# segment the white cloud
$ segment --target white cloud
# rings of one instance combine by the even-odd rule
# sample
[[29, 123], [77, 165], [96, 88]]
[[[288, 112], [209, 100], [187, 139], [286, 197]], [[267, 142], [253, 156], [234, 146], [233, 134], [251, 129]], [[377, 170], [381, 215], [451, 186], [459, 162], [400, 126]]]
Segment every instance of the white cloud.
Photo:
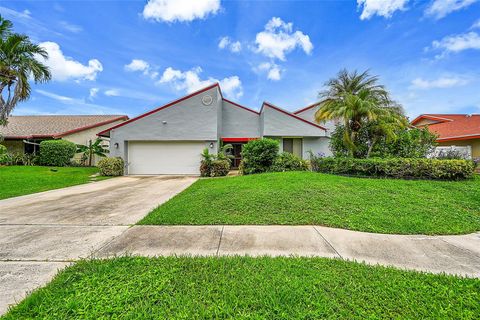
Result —
[[469, 49], [480, 49], [480, 36], [475, 32], [470, 32], [468, 33], [448, 36], [438, 41], [437, 40], [432, 42], [432, 49], [444, 50], [442, 54], [436, 56], [436, 58], [441, 58], [451, 52], [456, 53]]
[[456, 11], [469, 6], [479, 0], [434, 0], [431, 4], [425, 11], [426, 15], [432, 16], [436, 19], [440, 19], [443, 18], [452, 12]]
[[443, 77], [433, 80], [426, 80], [422, 78], [417, 78], [413, 80], [411, 84], [411, 88], [418, 89], [427, 89], [444, 88], [448, 88], [461, 86], [465, 85], [469, 82], [467, 79], [459, 77]]
[[302, 49], [306, 54], [310, 54], [313, 49], [313, 45], [310, 40], [309, 36], [300, 31], [293, 32], [293, 23], [286, 23], [278, 17], [273, 17], [265, 26], [264, 30], [258, 33], [257, 33], [255, 42], [257, 46], [255, 50], [260, 53], [270, 58], [275, 58], [284, 61], [286, 60], [286, 54], [298, 47]]
[[227, 49], [231, 51], [232, 52], [236, 53], [241, 51], [242, 47], [241, 43], [238, 41], [233, 42], [228, 36], [225, 36], [220, 39], [218, 46], [221, 49]]
[[72, 79], [75, 80], [95, 80], [98, 73], [102, 71], [103, 67], [99, 60], [95, 59], [89, 60], [87, 66], [64, 55], [57, 43], [53, 42], [41, 42], [39, 45], [46, 49], [49, 55], [49, 59], [43, 61], [51, 70], [54, 80], [63, 81]]
[[150, 68], [149, 63], [143, 60], [139, 59], [133, 59], [130, 63], [124, 66], [125, 70], [133, 72], [137, 71], [144, 72], [148, 72], [149, 68]]
[[[62, 108], [56, 105], [53, 114], [122, 114], [123, 112], [121, 110], [109, 107], [86, 102], [85, 99], [74, 98], [60, 95], [50, 92], [44, 90], [36, 89], [35, 92], [44, 96], [60, 102], [60, 103], [66, 107]], [[31, 109], [28, 113], [44, 113], [40, 111], [35, 111], [35, 109]], [[23, 113], [21, 111], [17, 114]]]
[[357, 4], [359, 8], [364, 7], [359, 19], [364, 20], [369, 19], [375, 15], [382, 16], [385, 18], [389, 18], [392, 17], [393, 13], [397, 11], [402, 11], [406, 10], [406, 5], [409, 0], [357, 0]]
[[99, 88], [91, 88], [89, 91], [89, 100], [93, 100], [97, 95], [99, 91]]
[[108, 90], [107, 90], [103, 93], [107, 96], [119, 96], [121, 95], [118, 89], [110, 89]]
[[479, 19], [469, 28], [472, 29], [480, 29], [480, 19]]
[[265, 72], [267, 74], [267, 78], [270, 80], [275, 81], [281, 80], [283, 71], [277, 64], [268, 62], [264, 62], [266, 63], [261, 63], [256, 69], [255, 67], [255, 71], [261, 72]]
[[211, 77], [205, 80], [200, 79], [201, 68], [197, 67], [187, 71], [178, 70], [168, 67], [164, 71], [160, 79], [157, 83], [160, 84], [172, 84], [175, 89], [179, 91], [185, 91], [188, 93], [198, 90], [211, 84], [216, 82], [220, 83], [222, 91], [227, 97], [234, 98], [240, 98], [243, 94], [242, 84], [238, 76], [232, 76], [219, 80]]
[[193, 0], [195, 1], [187, 0], [149, 0], [145, 6], [143, 12], [143, 17], [148, 20], [171, 22], [180, 21], [191, 21], [195, 19], [205, 19], [210, 14], [215, 15], [220, 9], [220, 0]]
[[149, 63], [147, 61], [139, 59], [132, 59], [132, 61], [128, 64], [124, 66], [124, 69], [129, 72], [141, 72], [145, 75], [151, 77], [149, 78], [155, 79], [158, 77], [159, 73], [157, 71], [151, 70], [153, 69]]
[[73, 33], [78, 33], [84, 30], [83, 29], [81, 26], [80, 26], [66, 22], [67, 21], [60, 21], [59, 24], [60, 26], [68, 31], [72, 32]]
[[50, 98], [55, 100], [64, 102], [73, 101], [74, 99], [70, 97], [60, 95], [43, 90], [37, 89], [36, 92], [42, 95]]

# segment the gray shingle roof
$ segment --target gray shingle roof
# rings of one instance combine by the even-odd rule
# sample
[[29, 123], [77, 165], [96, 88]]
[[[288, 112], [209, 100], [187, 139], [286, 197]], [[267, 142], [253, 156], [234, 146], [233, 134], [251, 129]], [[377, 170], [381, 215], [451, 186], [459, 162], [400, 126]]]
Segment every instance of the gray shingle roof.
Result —
[[7, 127], [0, 126], [0, 134], [5, 138], [16, 138], [20, 139], [33, 138], [45, 138], [49, 137], [54, 138], [60, 137], [67, 134], [106, 124], [123, 119], [128, 119], [127, 115], [40, 115], [38, 116], [13, 116], [9, 117]]

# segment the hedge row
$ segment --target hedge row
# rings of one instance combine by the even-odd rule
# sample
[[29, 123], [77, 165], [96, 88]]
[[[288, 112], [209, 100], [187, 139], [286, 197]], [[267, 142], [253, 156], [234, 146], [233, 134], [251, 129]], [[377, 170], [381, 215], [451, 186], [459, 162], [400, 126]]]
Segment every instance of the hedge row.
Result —
[[311, 166], [313, 171], [325, 173], [365, 176], [403, 178], [431, 179], [446, 180], [459, 180], [472, 178], [475, 170], [475, 165], [473, 161], [467, 160], [445, 160], [420, 158], [416, 159], [401, 158], [383, 159], [374, 158], [370, 159], [339, 158], [326, 157], [328, 158], [311, 158]]
[[70, 161], [74, 156], [77, 148], [75, 144], [69, 141], [63, 140], [47, 140], [40, 143], [40, 164], [48, 166], [66, 166], [70, 164]]
[[111, 157], [109, 158], [104, 158], [100, 159], [97, 165], [102, 176], [121, 176], [124, 174], [124, 170], [125, 164], [122, 158], [118, 157]]

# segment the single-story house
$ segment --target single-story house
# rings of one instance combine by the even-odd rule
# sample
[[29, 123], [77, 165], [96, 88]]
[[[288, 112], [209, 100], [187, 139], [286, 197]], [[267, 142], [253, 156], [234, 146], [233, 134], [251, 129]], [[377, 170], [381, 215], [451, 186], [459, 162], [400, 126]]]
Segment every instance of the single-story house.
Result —
[[[5, 145], [10, 153], [35, 153], [39, 151], [39, 144], [41, 141], [55, 139], [62, 139], [70, 141], [76, 144], [88, 145], [90, 140], [94, 141], [98, 138], [97, 134], [113, 125], [119, 124], [129, 119], [126, 115], [37, 115], [33, 116], [9, 116], [7, 126], [0, 126], [0, 134], [3, 138], [0, 144]], [[108, 138], [102, 145], [108, 147]]]
[[126, 174], [198, 174], [202, 150], [207, 147], [211, 153], [217, 153], [221, 144], [233, 144], [233, 167], [239, 167], [242, 145], [253, 139], [266, 137], [278, 140], [281, 151], [291, 152], [303, 158], [308, 158], [309, 152], [329, 154], [329, 132], [328, 127], [313, 122], [312, 111], [314, 107], [292, 113], [267, 102], [263, 103], [260, 111], [250, 109], [223, 97], [219, 84], [214, 84], [155, 109], [112, 127], [98, 134], [110, 138], [110, 156], [122, 157], [126, 163]]
[[411, 124], [416, 127], [427, 127], [432, 132], [438, 135], [437, 141], [440, 147], [452, 146], [457, 147], [467, 147], [470, 153], [473, 158], [480, 158], [480, 114], [422, 114], [413, 120]]

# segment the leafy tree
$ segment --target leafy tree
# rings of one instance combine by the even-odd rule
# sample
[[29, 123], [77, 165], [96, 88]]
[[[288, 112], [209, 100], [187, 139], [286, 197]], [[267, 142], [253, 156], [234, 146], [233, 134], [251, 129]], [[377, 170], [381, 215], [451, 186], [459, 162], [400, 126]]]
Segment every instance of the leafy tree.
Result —
[[45, 49], [31, 42], [28, 36], [15, 33], [11, 30], [13, 26], [11, 21], [5, 19], [0, 16], [0, 125], [5, 125], [10, 114], [18, 103], [26, 100], [30, 97], [31, 89], [29, 79], [33, 79], [35, 83], [45, 82], [51, 80], [51, 74], [48, 68], [38, 60], [39, 56], [47, 60], [48, 54]]
[[404, 115], [401, 106], [391, 99], [390, 95], [383, 85], [378, 84], [378, 76], [372, 76], [366, 71], [362, 73], [355, 71], [350, 74], [347, 70], [343, 70], [338, 73], [336, 78], [331, 79], [325, 84], [327, 89], [321, 92], [319, 96], [323, 99], [315, 116], [317, 122], [337, 119], [342, 120], [344, 126], [343, 139], [350, 156], [359, 157], [358, 141], [360, 133], [365, 126], [370, 125], [370, 133], [375, 135], [376, 139], [371, 139], [367, 154], [373, 150], [374, 146], [381, 137], [387, 137], [394, 140], [396, 128], [403, 128], [408, 125], [408, 121]]
[[97, 138], [92, 144], [92, 140], [89, 140], [88, 145], [77, 145], [77, 149], [76, 153], [82, 153], [82, 160], [86, 162], [88, 159], [88, 166], [92, 166], [93, 158], [96, 155], [102, 157], [106, 157], [106, 153], [110, 152], [101, 145], [102, 141], [100, 138]]
[[[359, 132], [356, 142], [356, 152], [357, 158], [379, 157], [384, 158], [396, 157], [401, 158], [424, 158], [433, 151], [436, 145], [436, 135], [432, 133], [426, 128], [421, 129], [417, 128], [396, 129], [393, 134], [396, 138], [392, 139], [387, 136], [380, 136], [375, 123], [373, 123], [363, 127]], [[339, 124], [331, 135], [330, 148], [335, 157], [345, 157], [349, 156], [349, 150], [348, 146], [343, 139], [345, 129], [344, 125]], [[372, 139], [377, 142], [372, 143]]]

